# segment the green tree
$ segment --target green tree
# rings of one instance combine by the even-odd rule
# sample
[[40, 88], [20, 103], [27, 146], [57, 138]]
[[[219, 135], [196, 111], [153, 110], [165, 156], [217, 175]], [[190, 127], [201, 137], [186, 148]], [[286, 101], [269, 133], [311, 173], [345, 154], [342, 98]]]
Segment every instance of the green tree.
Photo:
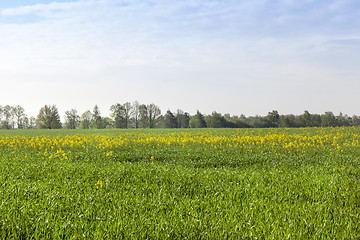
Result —
[[3, 129], [9, 129], [13, 128], [14, 124], [14, 120], [13, 122], [14, 116], [14, 108], [9, 105], [5, 105], [2, 109], [2, 115], [4, 116], [5, 120], [3, 120], [1, 124]]
[[205, 117], [207, 127], [212, 128], [222, 128], [227, 127], [226, 124], [227, 122], [225, 118], [220, 114], [214, 111], [212, 114]]
[[87, 129], [91, 128], [91, 123], [93, 116], [92, 118], [92, 113], [88, 110], [84, 112], [81, 116], [80, 120], [80, 124], [79, 128], [82, 129]]
[[279, 125], [280, 127], [284, 128], [297, 127], [296, 119], [294, 115], [282, 115], [280, 116]]
[[176, 128], [178, 127], [177, 120], [177, 119], [170, 110], [168, 110], [165, 115], [164, 123], [164, 127], [167, 128]]
[[77, 110], [75, 109], [71, 109], [70, 111], [66, 111], [65, 114], [66, 124], [66, 128], [71, 129], [75, 129], [79, 127], [80, 121], [80, 117], [77, 113]]
[[157, 121], [161, 115], [161, 111], [159, 107], [154, 104], [150, 104], [148, 105], [141, 104], [139, 107], [139, 126], [143, 128], [154, 128], [156, 125]]
[[124, 125], [126, 129], [127, 128], [129, 127], [129, 121], [131, 117], [132, 113], [132, 104], [129, 102], [127, 102], [123, 104]]
[[322, 114], [321, 117], [321, 126], [325, 127], [336, 126], [337, 124], [336, 119], [333, 113], [331, 112], [325, 112], [325, 114]]
[[154, 128], [156, 125], [158, 119], [161, 115], [161, 111], [159, 107], [154, 104], [151, 104], [147, 106], [148, 115], [149, 121], [149, 126], [150, 128]]
[[24, 116], [25, 118], [25, 111], [23, 107], [19, 105], [18, 105], [14, 107], [13, 108], [13, 113], [16, 118], [17, 122], [16, 120], [17, 127], [18, 129], [22, 129], [23, 127], [21, 123], [21, 120]]
[[97, 105], [95, 105], [93, 111], [92, 116], [91, 127], [95, 129], [101, 129], [105, 127], [103, 122], [102, 119], [99, 108]]
[[205, 128], [207, 127], [206, 124], [205, 118], [203, 114], [198, 110], [197, 109], [197, 113], [193, 116], [191, 118], [189, 122], [190, 129], [191, 128]]
[[303, 121], [303, 125], [304, 127], [308, 127], [311, 126], [311, 114], [306, 110], [305, 110], [302, 116]]
[[103, 119], [102, 117], [102, 123], [103, 121], [102, 125], [103, 123], [103, 128], [110, 129], [114, 128], [113, 127], [113, 121], [112, 119], [108, 117], [104, 117]]
[[130, 115], [134, 121], [135, 124], [135, 128], [139, 128], [139, 120], [140, 116], [139, 107], [140, 106], [138, 102], [139, 101], [135, 101], [131, 106]]
[[127, 123], [125, 123], [125, 113], [124, 115], [125, 110], [122, 104], [116, 103], [118, 104], [112, 105], [110, 108], [111, 112], [111, 116], [113, 119], [115, 129], [116, 128], [126, 128]]
[[45, 106], [41, 108], [37, 117], [36, 123], [38, 127], [38, 128], [47, 129], [59, 129], [62, 127], [57, 107], [55, 105], [49, 106], [51, 105], [45, 105]]
[[176, 115], [177, 124], [178, 126], [176, 127], [181, 128], [188, 128], [189, 126], [190, 117], [189, 113], [183, 111], [179, 109], [178, 108]]
[[147, 107], [145, 104], [141, 104], [140, 106], [139, 104], [139, 118], [138, 123], [139, 121], [139, 127], [142, 128], [148, 128], [149, 126], [149, 119]]
[[36, 118], [32, 116], [32, 117], [29, 118], [29, 128], [31, 129], [35, 129], [36, 127]]
[[360, 126], [360, 117], [355, 115], [353, 115], [352, 120], [352, 125], [355, 126]]
[[280, 116], [277, 110], [272, 110], [272, 111], [268, 113], [267, 118], [266, 116], [265, 121], [268, 123], [265, 125], [272, 127], [278, 127], [279, 122], [280, 118]]

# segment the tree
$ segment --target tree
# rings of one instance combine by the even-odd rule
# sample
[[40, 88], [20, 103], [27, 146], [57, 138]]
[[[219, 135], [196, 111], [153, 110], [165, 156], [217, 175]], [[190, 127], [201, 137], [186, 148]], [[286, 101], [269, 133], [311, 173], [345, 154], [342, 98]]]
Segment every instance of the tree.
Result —
[[325, 114], [322, 114], [321, 117], [321, 126], [326, 127], [335, 126], [337, 125], [335, 116], [334, 115], [332, 112], [325, 112]]
[[156, 124], [157, 119], [161, 116], [161, 111], [159, 107], [154, 104], [151, 104], [147, 106], [149, 122], [149, 126], [150, 128], [154, 128]]
[[138, 128], [139, 128], [139, 116], [140, 118], [139, 114], [140, 114], [139, 110], [139, 106], [140, 106], [138, 102], [139, 101], [135, 101], [132, 105], [132, 107], [130, 113], [130, 114], [133, 118], [135, 123], [135, 127]]
[[269, 121], [268, 122], [267, 126], [268, 124], [271, 127], [278, 127], [279, 119], [280, 121], [280, 116], [277, 110], [271, 110], [273, 111], [269, 112], [265, 120]]
[[167, 128], [176, 128], [178, 127], [177, 120], [177, 119], [170, 110], [168, 110], [165, 115], [164, 123], [164, 127]]
[[188, 128], [189, 126], [190, 117], [189, 113], [185, 112], [185, 114], [182, 110], [178, 109], [176, 115], [177, 122], [178, 126], [178, 128]]
[[204, 116], [198, 109], [197, 112], [194, 116], [192, 116], [189, 122], [189, 126], [192, 128], [205, 128], [207, 127], [206, 124]]
[[130, 102], [127, 102], [123, 104], [124, 120], [125, 128], [128, 128], [129, 122], [130, 116], [131, 118], [132, 110], [132, 106]]
[[99, 129], [101, 129], [105, 127], [103, 122], [102, 119], [100, 112], [100, 111], [97, 105], [95, 105], [93, 111], [92, 115], [92, 119], [91, 124], [92, 128]]
[[212, 114], [205, 117], [207, 127], [212, 128], [222, 128], [226, 127], [226, 122], [227, 122], [225, 118], [220, 114], [214, 111]]
[[80, 120], [80, 124], [79, 128], [82, 129], [89, 129], [91, 126], [92, 114], [89, 110], [85, 111], [81, 116]]
[[149, 119], [147, 106], [143, 104], [142, 104], [140, 105], [139, 106], [139, 127], [144, 128], [145, 128], [149, 127], [148, 122], [149, 124]]
[[342, 112], [339, 112], [341, 113], [337, 116], [336, 117], [336, 121], [338, 126], [350, 126], [352, 121], [351, 117], [350, 117], [347, 115], [345, 114], [344, 116]]
[[36, 118], [32, 116], [32, 117], [29, 118], [29, 127], [27, 128], [34, 129], [36, 128]]
[[112, 129], [113, 127], [113, 123], [112, 119], [108, 117], [106, 117], [102, 118], [102, 120], [103, 128]]
[[58, 129], [62, 127], [61, 124], [59, 115], [57, 107], [55, 105], [49, 106], [51, 105], [45, 105], [45, 106], [41, 108], [37, 117], [36, 123], [39, 128], [46, 129]]
[[360, 126], [360, 117], [359, 117], [355, 115], [353, 115], [352, 120], [352, 125], [355, 126]]
[[17, 120], [17, 128], [19, 129], [23, 128], [22, 127], [20, 123], [21, 118], [25, 116], [25, 111], [23, 107], [19, 105], [18, 105], [14, 107], [13, 108], [13, 113]]
[[294, 115], [281, 115], [280, 118], [279, 122], [279, 126], [284, 128], [297, 127], [296, 119]]
[[72, 110], [68, 111], [65, 112], [66, 126], [69, 129], [74, 129], [78, 128], [78, 127], [80, 123], [80, 117], [77, 113], [77, 110], [75, 109], [70, 109]]
[[311, 114], [306, 110], [305, 110], [302, 116], [301, 123], [301, 124], [303, 127], [307, 127], [311, 126]]
[[30, 126], [29, 119], [27, 116], [22, 116], [24, 117], [20, 118], [20, 122], [19, 125], [21, 129], [29, 129], [29, 124]]
[[9, 105], [5, 105], [2, 109], [2, 113], [5, 119], [2, 123], [1, 122], [2, 128], [9, 129], [11, 129], [13, 127], [14, 123], [13, 124], [14, 114], [13, 107], [12, 107]]
[[152, 104], [146, 105], [142, 104], [140, 105], [139, 106], [139, 126], [143, 128], [153, 128], [155, 127], [158, 120], [161, 115], [161, 111], [159, 107], [154, 104]]
[[116, 104], [111, 106], [110, 108], [111, 114], [112, 119], [113, 117], [114, 123], [114, 127], [117, 128], [125, 128], [125, 121], [124, 110], [125, 112], [123, 105], [122, 105], [118, 103]]

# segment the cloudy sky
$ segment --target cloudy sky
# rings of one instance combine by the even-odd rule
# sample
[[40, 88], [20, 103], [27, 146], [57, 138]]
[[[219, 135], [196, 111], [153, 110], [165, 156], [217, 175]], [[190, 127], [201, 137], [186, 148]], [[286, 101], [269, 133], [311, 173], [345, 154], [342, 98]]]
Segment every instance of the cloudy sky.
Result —
[[192, 114], [199, 110], [207, 115], [214, 111], [222, 113], [253, 115], [265, 115], [274, 108], [282, 114], [301, 114], [305, 109], [315, 114], [329, 111], [360, 115], [360, 1], [355, 0], [166, 0], [14, 0], [0, 2], [0, 105], [22, 105], [29, 116], [35, 116], [44, 104], [56, 104], [62, 116], [65, 111], [75, 107], [80, 114], [98, 104], [103, 115], [108, 115], [111, 104], [138, 101], [145, 104], [156, 103], [164, 112], [168, 109], [175, 111], [179, 108]]

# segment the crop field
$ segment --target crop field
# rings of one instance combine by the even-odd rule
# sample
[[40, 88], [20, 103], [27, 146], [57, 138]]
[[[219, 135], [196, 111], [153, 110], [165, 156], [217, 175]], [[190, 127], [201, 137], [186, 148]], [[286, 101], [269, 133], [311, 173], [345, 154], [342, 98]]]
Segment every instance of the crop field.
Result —
[[360, 239], [360, 129], [352, 127], [343, 128], [270, 129], [232, 129], [138, 130], [28, 130], [0, 131], [0, 239], [198, 239]]

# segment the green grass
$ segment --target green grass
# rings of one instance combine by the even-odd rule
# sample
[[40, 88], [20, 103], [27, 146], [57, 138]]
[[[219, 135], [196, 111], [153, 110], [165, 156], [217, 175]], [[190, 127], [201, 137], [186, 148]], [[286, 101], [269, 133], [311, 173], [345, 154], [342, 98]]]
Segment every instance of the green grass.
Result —
[[[147, 144], [135, 143], [115, 147], [97, 148], [99, 143], [95, 142], [85, 147], [61, 147], [66, 152], [67, 160], [60, 155], [50, 159], [39, 147], [24, 147], [18, 148], [2, 143], [0, 138], [0, 239], [7, 239], [206, 239], [360, 239], [360, 162], [359, 145], [348, 147], [341, 145], [342, 151], [336, 151], [326, 142], [324, 148], [307, 147], [304, 152], [286, 152], [280, 145], [273, 151], [265, 148], [269, 143], [256, 147], [228, 147], [221, 142], [215, 144], [207, 143], [169, 144], [153, 141]], [[71, 135], [116, 137], [126, 134], [162, 137], [174, 136], [179, 137], [186, 132], [187, 136], [228, 137], [240, 135], [265, 137], [272, 134], [317, 136], [329, 134], [334, 137], [351, 133], [342, 140], [351, 140], [360, 136], [359, 128], [323, 129], [232, 130], [228, 129], [210, 130], [164, 130], [44, 131], [0, 131], [0, 136], [14, 138], [21, 135], [27, 138], [39, 136], [46, 136], [62, 138]], [[50, 149], [46, 150], [54, 154], [59, 146]], [[110, 151], [114, 151], [111, 156], [105, 155]]]

